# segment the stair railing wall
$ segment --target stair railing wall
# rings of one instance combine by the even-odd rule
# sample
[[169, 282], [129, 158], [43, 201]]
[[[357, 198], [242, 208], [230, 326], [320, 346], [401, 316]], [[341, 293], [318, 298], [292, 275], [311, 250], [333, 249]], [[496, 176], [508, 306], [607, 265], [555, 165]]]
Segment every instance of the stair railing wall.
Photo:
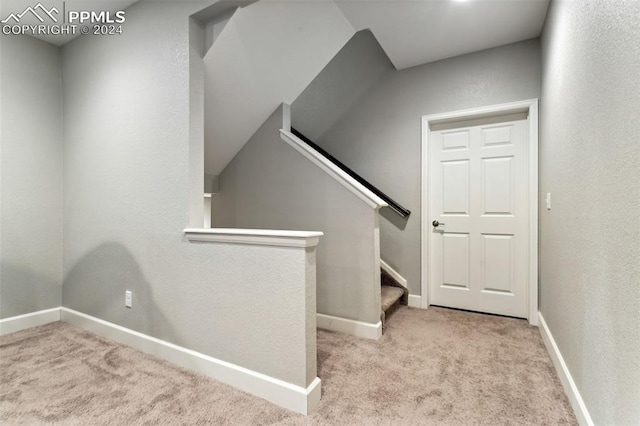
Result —
[[380, 318], [379, 208], [387, 206], [386, 202], [298, 139], [289, 129], [289, 107], [283, 103], [254, 135], [234, 159], [219, 175], [219, 193], [213, 201], [212, 226], [217, 227], [272, 229], [300, 229], [322, 231], [324, 235], [317, 249], [317, 313], [323, 315], [323, 319], [334, 318], [338, 321], [347, 320], [378, 328]]

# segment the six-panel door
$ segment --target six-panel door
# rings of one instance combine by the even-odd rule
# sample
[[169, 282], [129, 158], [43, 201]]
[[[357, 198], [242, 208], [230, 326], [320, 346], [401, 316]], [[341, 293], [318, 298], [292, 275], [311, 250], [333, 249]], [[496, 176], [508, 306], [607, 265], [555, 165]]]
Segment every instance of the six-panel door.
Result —
[[[429, 256], [430, 278], [430, 304], [519, 317], [527, 317], [528, 263], [528, 124], [526, 119], [496, 123], [494, 118], [487, 124], [431, 131], [429, 151], [429, 223], [431, 227]], [[441, 223], [437, 227], [430, 224], [434, 219]]]

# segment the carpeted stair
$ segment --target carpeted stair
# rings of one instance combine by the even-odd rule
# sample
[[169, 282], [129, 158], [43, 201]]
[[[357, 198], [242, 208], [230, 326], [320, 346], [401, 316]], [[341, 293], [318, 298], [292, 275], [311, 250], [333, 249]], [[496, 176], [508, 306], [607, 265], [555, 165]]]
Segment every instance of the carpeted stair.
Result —
[[409, 294], [408, 289], [403, 286], [383, 269], [381, 269], [381, 318], [383, 330], [383, 334], [386, 327], [386, 322], [390, 315], [401, 305], [408, 305], [408, 296]]

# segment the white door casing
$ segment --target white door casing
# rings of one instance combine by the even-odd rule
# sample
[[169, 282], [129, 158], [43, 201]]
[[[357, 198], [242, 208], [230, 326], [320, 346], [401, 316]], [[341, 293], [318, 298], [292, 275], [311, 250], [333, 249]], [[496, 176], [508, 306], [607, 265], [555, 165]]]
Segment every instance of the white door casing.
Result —
[[[537, 100], [427, 117], [423, 117], [423, 146], [422, 275], [423, 307], [433, 304], [477, 311], [527, 318], [535, 325], [537, 318]], [[441, 224], [436, 227], [431, 223], [435, 220]]]

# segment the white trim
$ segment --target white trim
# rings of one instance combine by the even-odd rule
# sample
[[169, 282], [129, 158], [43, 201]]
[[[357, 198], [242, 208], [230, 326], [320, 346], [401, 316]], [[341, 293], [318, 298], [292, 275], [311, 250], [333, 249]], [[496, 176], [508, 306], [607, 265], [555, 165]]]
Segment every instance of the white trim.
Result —
[[558, 375], [562, 383], [564, 390], [568, 397], [578, 422], [582, 426], [591, 426], [594, 424], [590, 416], [586, 406], [572, 377], [569, 370], [555, 341], [540, 311], [538, 314], [539, 329], [544, 343], [549, 353]]
[[422, 303], [422, 297], [418, 295], [411, 295], [411, 293], [408, 297], [408, 305], [409, 307], [418, 308], [423, 308]]
[[421, 214], [420, 218], [421, 234], [420, 240], [421, 244], [420, 260], [421, 282], [421, 307], [426, 310], [429, 305], [429, 294], [428, 290], [429, 284], [429, 259], [428, 261], [429, 252], [428, 248], [429, 244], [429, 236], [427, 230], [429, 225], [428, 220], [429, 211], [428, 206], [429, 193], [428, 172], [428, 165], [429, 121], [428, 117], [423, 116], [421, 120], [421, 208]]
[[192, 242], [212, 242], [274, 246], [297, 247], [313, 247], [317, 246], [320, 236], [325, 235], [321, 232], [307, 231], [273, 230], [251, 229], [213, 228], [188, 228], [183, 230], [187, 239]]
[[0, 320], [0, 336], [30, 328], [46, 324], [60, 320], [60, 308], [58, 307], [7, 318]]
[[328, 174], [361, 199], [369, 206], [375, 209], [388, 206], [388, 204], [383, 200], [356, 180], [323, 156], [318, 153], [290, 132], [281, 128], [280, 132], [282, 140], [289, 144], [306, 158], [322, 169]]
[[537, 325], [538, 298], [538, 159], [538, 98], [523, 101], [470, 109], [426, 116], [422, 116], [422, 153], [421, 182], [422, 186], [421, 195], [421, 283], [422, 307], [426, 309], [429, 305], [429, 267], [428, 263], [429, 253], [429, 239], [428, 180], [428, 164], [429, 128], [431, 123], [437, 122], [441, 123], [462, 119], [460, 118], [471, 119], [506, 113], [525, 112], [529, 113], [529, 201], [529, 255], [528, 296], [527, 317], [531, 325]]
[[382, 269], [386, 272], [395, 280], [404, 287], [408, 288], [407, 280], [403, 277], [396, 271], [392, 268], [384, 261], [380, 258], [380, 265]]
[[130, 346], [157, 357], [230, 385], [241, 390], [265, 399], [277, 405], [302, 414], [308, 414], [319, 401], [321, 392], [321, 381], [317, 376], [307, 388], [301, 387], [240, 366], [221, 360], [206, 355], [88, 315], [63, 307], [60, 312], [62, 320], [78, 327], [88, 330], [108, 339]]
[[502, 115], [509, 113], [528, 112], [534, 103], [537, 107], [538, 99], [536, 98], [527, 100], [487, 106], [449, 112], [424, 116], [423, 117], [423, 124], [425, 118], [430, 123], [435, 122], [442, 123], [447, 122], [460, 121], [460, 119], [472, 119], [481, 118], [489, 116]]
[[377, 324], [369, 323], [338, 317], [317, 313], [316, 318], [316, 326], [322, 329], [339, 332], [352, 335], [357, 337], [378, 340], [382, 335], [382, 324], [380, 320]]
[[531, 325], [538, 326], [538, 296], [539, 292], [538, 273], [538, 266], [539, 248], [538, 240], [539, 224], [538, 220], [539, 210], [538, 179], [539, 181], [539, 141], [538, 128], [539, 124], [538, 107], [538, 99], [529, 101], [529, 168], [530, 172], [529, 183], [529, 290], [529, 321]]

